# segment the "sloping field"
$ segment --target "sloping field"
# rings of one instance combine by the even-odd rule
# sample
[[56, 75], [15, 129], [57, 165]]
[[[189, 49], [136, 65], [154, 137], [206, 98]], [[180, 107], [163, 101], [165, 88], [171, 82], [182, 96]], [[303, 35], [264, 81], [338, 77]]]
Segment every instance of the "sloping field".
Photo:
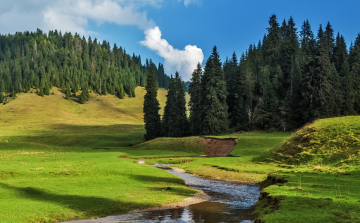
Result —
[[323, 164], [359, 164], [360, 152], [360, 116], [349, 116], [347, 117], [342, 117], [318, 120], [311, 124], [306, 126], [295, 133], [287, 140], [285, 141], [277, 151], [278, 158], [286, 162], [295, 164], [306, 163], [311, 163], [320, 165]]
[[[0, 105], [0, 222], [54, 222], [78, 218], [90, 218], [126, 212], [133, 209], [159, 206], [163, 204], [178, 202], [196, 192], [185, 186], [182, 180], [164, 171], [147, 166], [136, 164], [134, 159], [120, 159], [134, 150], [129, 146], [142, 143], [144, 131], [142, 107], [145, 89], [137, 87], [135, 98], [127, 98], [120, 100], [112, 95], [100, 96], [90, 93], [90, 100], [82, 105], [72, 100], [65, 100], [62, 93], [56, 88], [52, 88], [53, 95], [41, 97], [33, 93], [21, 94], [14, 100], [5, 105]], [[159, 89], [159, 100], [162, 107], [165, 103], [166, 89]], [[170, 150], [175, 148], [168, 148], [164, 153], [172, 155]], [[198, 154], [189, 152], [180, 152], [179, 155], [190, 154]], [[153, 151], [149, 148], [149, 153], [160, 153]], [[162, 188], [172, 188], [164, 192]], [[145, 149], [137, 152], [144, 153]]]

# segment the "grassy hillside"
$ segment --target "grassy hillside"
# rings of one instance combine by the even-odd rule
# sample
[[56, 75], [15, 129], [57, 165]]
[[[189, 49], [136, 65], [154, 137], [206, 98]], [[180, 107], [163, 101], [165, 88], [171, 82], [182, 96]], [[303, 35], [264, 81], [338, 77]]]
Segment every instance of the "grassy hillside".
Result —
[[302, 163], [311, 163], [320, 165], [325, 164], [335, 164], [339, 165], [346, 164], [360, 164], [360, 118], [357, 116], [350, 116], [348, 117], [342, 117], [318, 120], [311, 124], [306, 126], [294, 134], [289, 139], [285, 141], [277, 151], [278, 158], [289, 163], [299, 164]]
[[[274, 148], [275, 155], [271, 155], [277, 163], [286, 168], [282, 170], [270, 173], [268, 179], [264, 182], [264, 186], [268, 186], [263, 191], [263, 198], [257, 205], [257, 213], [264, 222], [354, 222], [360, 222], [360, 195], [358, 192], [360, 189], [360, 168], [359, 164], [360, 146], [360, 116], [351, 116], [318, 120], [311, 124], [306, 126], [295, 133], [288, 139], [283, 142], [280, 147]], [[292, 164], [287, 165], [283, 163]]]
[[[360, 191], [359, 143], [359, 117], [348, 117], [319, 120], [293, 134], [280, 132], [276, 133], [252, 132], [219, 136], [221, 138], [235, 137], [238, 143], [229, 157], [207, 158], [198, 157], [204, 153], [204, 145], [198, 137], [176, 138], [160, 138], [147, 142], [143, 140], [144, 128], [142, 120], [142, 106], [145, 89], [137, 87], [135, 98], [118, 99], [112, 95], [100, 96], [91, 93], [90, 99], [86, 104], [82, 105], [70, 100], [63, 99], [63, 94], [56, 88], [52, 89], [53, 95], [40, 97], [34, 93], [20, 94], [17, 99], [5, 105], [0, 105], [0, 200], [0, 222], [53, 222], [77, 218], [89, 218], [127, 212], [132, 209], [158, 206], [179, 201], [196, 192], [184, 185], [182, 180], [164, 171], [136, 163], [136, 158], [148, 158], [145, 163], [173, 163], [189, 172], [209, 178], [259, 183], [264, 187], [262, 197], [257, 206], [256, 213], [258, 218], [265, 222], [360, 222]], [[158, 97], [162, 108], [165, 106], [166, 90], [160, 88]], [[163, 190], [169, 186], [172, 190]]]
[[[274, 133], [252, 132], [221, 136], [221, 138], [231, 137], [237, 138], [238, 144], [232, 152], [233, 157], [205, 158], [189, 158], [190, 163], [183, 159], [179, 159], [177, 166], [189, 172], [208, 178], [258, 183], [263, 187], [261, 200], [257, 204], [256, 210], [257, 222], [273, 223], [284, 222], [312, 223], [323, 222], [360, 222], [360, 196], [358, 192], [360, 188], [360, 167], [358, 161], [360, 148], [358, 139], [360, 127], [359, 123], [360, 117], [344, 117], [319, 120], [310, 125], [306, 126], [290, 136], [290, 133]], [[165, 162], [170, 161], [165, 159], [157, 162]], [[171, 163], [177, 163], [172, 158]]]
[[[90, 99], [87, 103], [82, 105], [70, 100], [63, 99], [63, 94], [56, 88], [52, 89], [53, 95], [41, 97], [34, 93], [20, 94], [16, 99], [5, 105], [0, 104], [0, 211], [1, 222], [52, 222], [75, 218], [88, 218], [126, 212], [133, 209], [160, 206], [165, 203], [173, 203], [192, 195], [195, 191], [185, 186], [182, 180], [164, 171], [147, 166], [136, 164], [134, 159], [126, 159], [121, 157], [145, 155], [149, 156], [200, 155], [199, 151], [186, 150], [175, 152], [179, 147], [169, 147], [163, 146], [156, 150], [151, 149], [158, 144], [162, 144], [169, 140], [176, 144], [176, 139], [163, 139], [158, 142], [154, 140], [153, 147], [147, 143], [137, 149], [129, 146], [142, 143], [144, 134], [142, 106], [145, 89], [137, 87], [135, 98], [127, 98], [120, 100], [111, 95], [101, 96], [90, 94]], [[162, 109], [165, 104], [166, 89], [159, 89], [159, 99]], [[187, 147], [192, 144], [196, 147], [197, 139], [185, 141]], [[162, 190], [168, 187], [172, 190]]]

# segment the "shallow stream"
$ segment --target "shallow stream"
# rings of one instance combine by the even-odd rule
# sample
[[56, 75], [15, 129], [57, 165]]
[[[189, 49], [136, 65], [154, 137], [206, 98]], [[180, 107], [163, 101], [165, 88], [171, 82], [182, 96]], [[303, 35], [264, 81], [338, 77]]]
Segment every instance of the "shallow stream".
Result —
[[121, 223], [125, 222], [144, 223], [189, 223], [193, 222], [198, 223], [244, 223], [251, 222], [253, 208], [258, 199], [260, 194], [260, 190], [258, 186], [253, 184], [243, 184], [213, 180], [208, 180], [185, 173], [181, 173], [171, 170], [167, 170], [168, 172], [180, 177], [185, 180], [185, 183], [192, 188], [203, 190], [206, 194], [210, 196], [210, 200], [208, 201], [179, 208], [160, 210], [139, 212], [115, 216], [110, 216], [105, 218], [93, 220], [81, 220], [75, 222], [93, 222], [100, 223], [117, 222]]

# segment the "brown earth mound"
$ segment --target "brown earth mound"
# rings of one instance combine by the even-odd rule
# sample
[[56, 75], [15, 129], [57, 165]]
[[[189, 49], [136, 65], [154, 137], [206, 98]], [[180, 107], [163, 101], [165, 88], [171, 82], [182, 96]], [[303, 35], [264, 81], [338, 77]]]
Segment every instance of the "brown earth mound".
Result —
[[213, 138], [201, 138], [203, 143], [206, 145], [207, 155], [209, 157], [224, 157], [226, 156], [233, 150], [237, 143], [236, 144], [236, 139], [232, 138], [221, 139]]

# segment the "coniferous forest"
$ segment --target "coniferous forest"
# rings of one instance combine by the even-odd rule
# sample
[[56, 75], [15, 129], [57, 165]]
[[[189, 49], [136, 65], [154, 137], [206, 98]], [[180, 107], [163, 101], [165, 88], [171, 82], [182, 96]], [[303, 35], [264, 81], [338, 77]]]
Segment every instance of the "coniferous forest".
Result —
[[[166, 75], [162, 64], [153, 67], [158, 87], [169, 87], [169, 107], [165, 109], [162, 131], [162, 135], [179, 136], [194, 134], [219, 134], [232, 130], [248, 130], [252, 129], [271, 130], [290, 130], [298, 128], [316, 119], [336, 116], [355, 115], [360, 114], [360, 35], [348, 47], [341, 33], [335, 33], [329, 22], [324, 28], [321, 24], [314, 34], [308, 20], [304, 21], [298, 31], [292, 17], [279, 23], [275, 14], [269, 18], [269, 26], [262, 40], [249, 46], [248, 50], [238, 58], [235, 53], [222, 64], [215, 46], [203, 70], [200, 65], [195, 69], [189, 86], [190, 100], [190, 122], [184, 121], [184, 91], [179, 89], [181, 80], [178, 73], [173, 79]], [[102, 95], [111, 94], [123, 98], [126, 94], [130, 97], [135, 97], [135, 86], [146, 86], [146, 81], [152, 62], [148, 60], [143, 64], [140, 56], [127, 54], [124, 48], [115, 45], [112, 48], [106, 40], [101, 43], [94, 39], [81, 37], [77, 34], [50, 31], [47, 35], [39, 29], [35, 32], [18, 32], [13, 35], [0, 35], [0, 102], [6, 103], [7, 98], [15, 97], [17, 93], [35, 91], [41, 96], [50, 94], [51, 86], [60, 87], [68, 99], [81, 90], [79, 102], [84, 103], [89, 99], [88, 91]], [[176, 129], [174, 133], [168, 129]], [[187, 86], [182, 82], [183, 89]]]
[[[251, 44], [248, 50], [242, 54], [239, 62], [235, 53], [223, 63], [224, 79], [226, 83], [226, 104], [230, 123], [229, 127], [236, 130], [260, 129], [265, 130], [280, 130], [284, 131], [298, 128], [314, 120], [322, 118], [351, 115], [358, 115], [360, 111], [360, 34], [348, 49], [344, 37], [339, 33], [335, 34], [329, 22], [324, 28], [320, 25], [315, 35], [308, 20], [303, 23], [300, 30], [295, 29], [295, 23], [292, 17], [287, 21], [278, 22], [276, 15], [272, 15], [269, 20], [269, 25], [267, 33], [257, 45]], [[202, 107], [208, 112], [209, 106], [204, 104], [206, 98], [221, 98], [220, 92], [225, 92], [219, 87], [217, 91], [217, 96], [210, 97], [209, 89], [198, 87], [200, 70], [196, 69], [193, 74], [193, 81], [189, 90], [192, 98], [201, 92], [203, 100], [195, 99], [199, 102], [190, 102], [197, 107]], [[201, 75], [201, 84], [214, 83], [218, 86], [222, 82], [217, 79], [210, 81], [206, 77], [207, 69], [215, 65], [206, 63], [204, 75]], [[212, 119], [224, 119], [224, 113], [217, 109], [217, 116]], [[218, 131], [204, 132], [204, 134], [218, 134]], [[200, 123], [195, 123], [192, 129], [197, 129]]]
[[[339, 33], [335, 34], [329, 22], [324, 28], [320, 25], [315, 35], [308, 20], [304, 21], [299, 31], [295, 26], [295, 22], [291, 16], [288, 21], [284, 20], [280, 25], [275, 14], [269, 18], [269, 25], [267, 33], [257, 45], [251, 44], [246, 52], [242, 54], [239, 61], [235, 53], [222, 64], [220, 61], [216, 45], [203, 70], [199, 63], [193, 74], [189, 85], [190, 103], [190, 128], [187, 134], [200, 135], [198, 134], [217, 135], [232, 130], [236, 131], [257, 129], [271, 131], [286, 131], [298, 128], [317, 119], [332, 117], [352, 115], [359, 115], [360, 111], [360, 34], [348, 49], [344, 37]], [[165, 120], [162, 127], [169, 136], [183, 136], [171, 131], [168, 126], [169, 121]], [[185, 111], [178, 111], [177, 116], [183, 116]], [[170, 107], [174, 100], [170, 100], [166, 106]]]
[[223, 65], [227, 87], [227, 103], [230, 123], [230, 127], [234, 127], [238, 129], [291, 130], [300, 127], [309, 122], [321, 118], [351, 115], [358, 115], [360, 111], [360, 33], [348, 50], [344, 37], [339, 33], [335, 33], [329, 22], [324, 28], [320, 25], [315, 35], [308, 20], [304, 21], [299, 31], [296, 27], [292, 16], [288, 21], [284, 20], [280, 25], [275, 14], [269, 18], [269, 25], [267, 33], [257, 45], [251, 45], [246, 53], [242, 54], [239, 63], [235, 52], [231, 59], [227, 59]]
[[[125, 49], [114, 44], [111, 48], [109, 42], [104, 41], [100, 44], [97, 39], [81, 37], [77, 34], [73, 35], [67, 32], [63, 34], [57, 31], [50, 31], [47, 35], [39, 29], [35, 32], [18, 32], [13, 35], [0, 35], [0, 103], [7, 99], [5, 97], [15, 97], [17, 93], [24, 92], [28, 92], [32, 90], [37, 91], [40, 96], [49, 95], [52, 86], [59, 87], [66, 94], [66, 98], [70, 98], [81, 89], [86, 91], [80, 96], [79, 103], [85, 103], [88, 98], [87, 93], [88, 90], [101, 95], [110, 94], [123, 98], [127, 94], [130, 98], [135, 96], [135, 86], [145, 86], [147, 74], [150, 68], [151, 60], [146, 59], [145, 65], [142, 64], [141, 57], [134, 54], [131, 56], [127, 54]], [[163, 64], [159, 64], [155, 71], [159, 87], [167, 87], [169, 83], [170, 79], [164, 72]]]

